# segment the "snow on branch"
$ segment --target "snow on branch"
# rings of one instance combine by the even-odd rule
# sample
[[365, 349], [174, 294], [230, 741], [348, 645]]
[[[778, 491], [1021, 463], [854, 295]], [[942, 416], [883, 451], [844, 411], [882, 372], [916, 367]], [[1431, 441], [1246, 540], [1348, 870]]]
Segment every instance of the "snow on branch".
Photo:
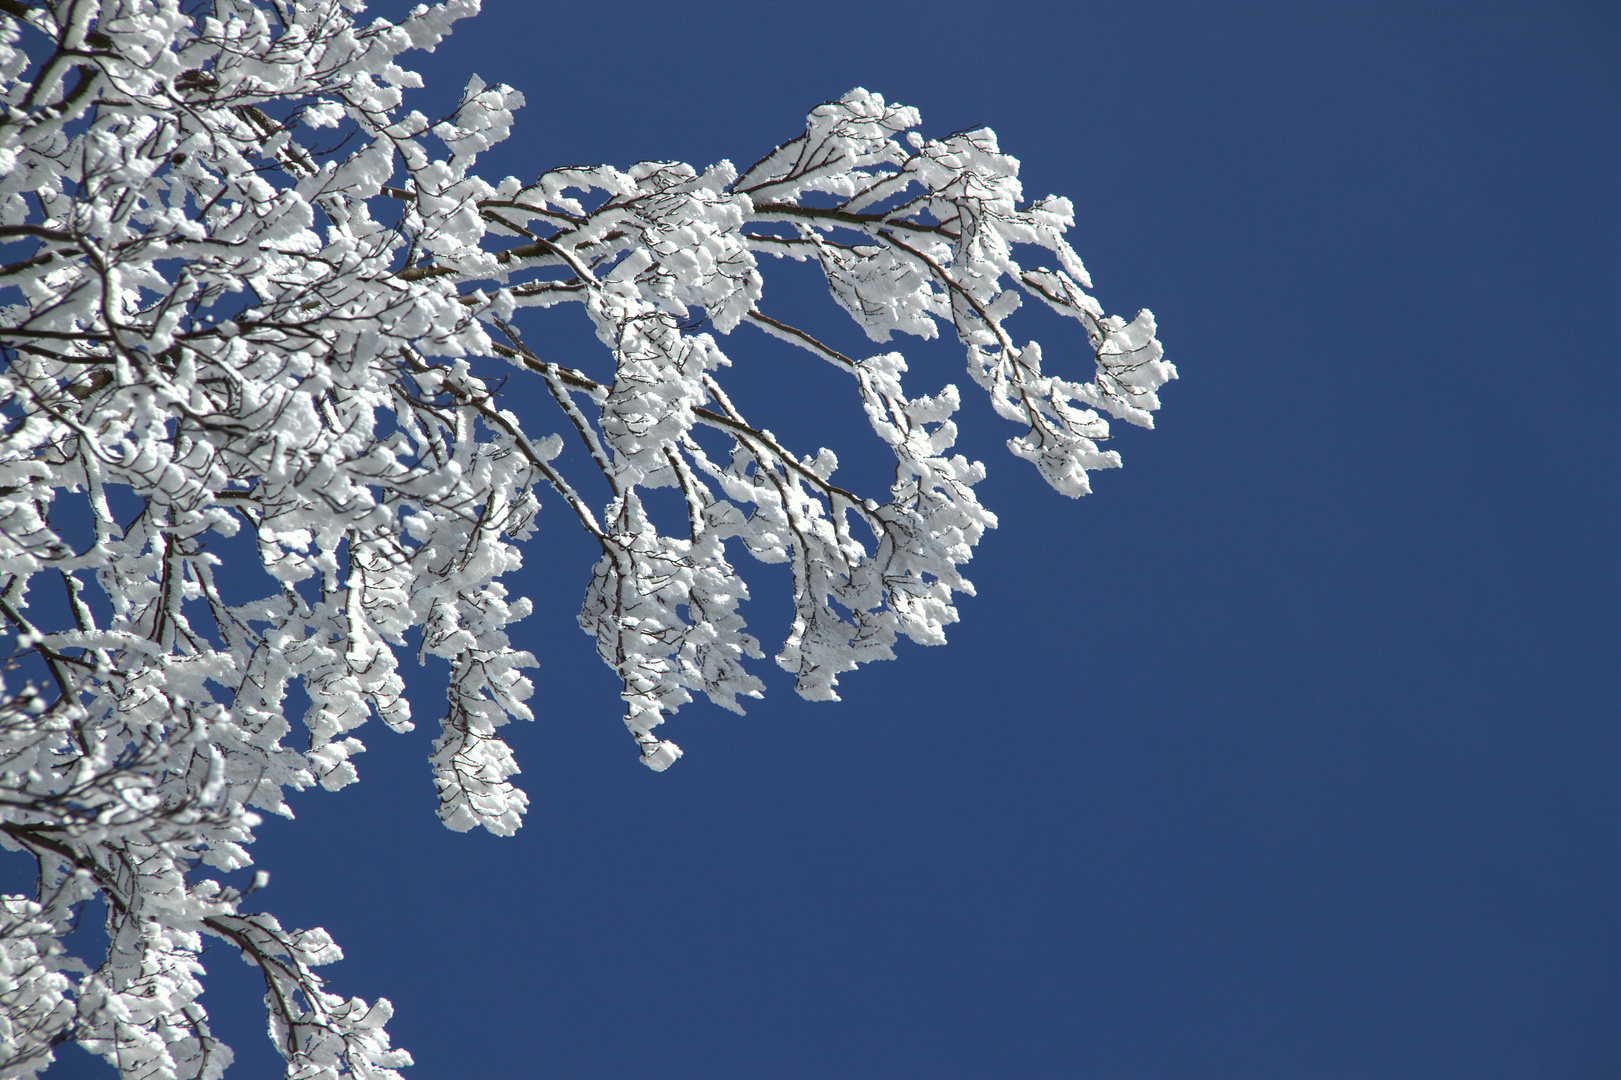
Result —
[[[740, 173], [731, 163], [571, 167], [490, 183], [475, 172], [480, 153], [509, 135], [522, 94], [471, 78], [453, 114], [437, 122], [405, 107], [402, 53], [434, 47], [477, 3], [457, 0], [361, 26], [343, 0], [96, 0], [50, 5], [3, 0], [0, 13], [0, 617], [11, 686], [0, 685], [0, 844], [38, 862], [36, 895], [0, 897], [0, 1078], [35, 1076], [72, 1039], [134, 1077], [215, 1079], [232, 1060], [200, 1005], [203, 939], [224, 940], [264, 975], [271, 1036], [292, 1077], [393, 1077], [410, 1059], [383, 1030], [392, 1007], [331, 994], [312, 969], [341, 956], [323, 930], [288, 930], [210, 875], [245, 869], [260, 812], [289, 816], [286, 791], [354, 783], [365, 721], [412, 730], [400, 656], [443, 658], [450, 675], [431, 767], [445, 825], [511, 835], [528, 804], [500, 727], [531, 715], [533, 657], [510, 639], [531, 603], [507, 590], [544, 499], [578, 524], [600, 552], [577, 619], [622, 683], [623, 716], [643, 762], [658, 772], [682, 753], [654, 730], [697, 694], [732, 712], [764, 693], [741, 558], [790, 564], [794, 617], [775, 659], [807, 699], [836, 699], [839, 675], [893, 654], [897, 639], [943, 644], [974, 546], [997, 521], [974, 494], [985, 467], [955, 452], [958, 388], [911, 396], [900, 352], [853, 356], [763, 309], [763, 256], [815, 262], [835, 302], [874, 343], [953, 332], [994, 412], [1019, 428], [1007, 445], [1064, 495], [1085, 494], [1090, 470], [1118, 466], [1106, 416], [1147, 427], [1171, 378], [1148, 311], [1129, 321], [1104, 314], [1064, 233], [1075, 217], [1067, 199], [1023, 200], [1017, 166], [987, 129], [924, 140], [917, 112], [860, 89], [812, 109], [804, 130]], [[785, 341], [849, 376], [851, 402], [896, 460], [890, 490], [859, 493], [836, 481], [836, 455], [791, 449], [730, 399], [721, 339]], [[608, 382], [546, 360], [521, 337], [524, 309], [578, 305], [613, 362]], [[1027, 295], [1077, 322], [1094, 366], [1089, 382], [1048, 373], [1037, 342], [1018, 343], [1003, 325]], [[104, 958], [72, 958], [60, 940], [95, 896], [105, 900], [110, 947]], [[657, 487], [679, 492], [685, 525], [661, 533], [643, 497]], [[564, 473], [564, 441], [582, 445], [594, 480]], [[502, 367], [504, 358], [531, 393], [501, 395]]]

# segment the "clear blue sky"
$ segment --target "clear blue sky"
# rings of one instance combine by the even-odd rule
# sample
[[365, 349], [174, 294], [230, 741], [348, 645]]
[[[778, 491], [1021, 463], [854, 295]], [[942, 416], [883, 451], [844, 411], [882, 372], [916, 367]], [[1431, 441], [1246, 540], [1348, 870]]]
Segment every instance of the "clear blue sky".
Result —
[[[417, 1057], [413, 1079], [699, 1080], [1594, 1078], [1621, 1076], [1621, 872], [1618, 518], [1621, 23], [1615, 5], [551, 4], [496, 1], [417, 68], [424, 112], [441, 112], [471, 72], [521, 88], [529, 103], [486, 176], [591, 161], [752, 159], [802, 129], [805, 110], [858, 84], [921, 109], [927, 135], [986, 123], [1023, 162], [1027, 195], [1069, 194], [1080, 214], [1073, 236], [1111, 312], [1151, 307], [1182, 380], [1167, 387], [1157, 432], [1121, 431], [1124, 470], [1094, 475], [1095, 495], [1059, 498], [1000, 446], [1013, 431], [965, 392], [963, 446], [990, 466], [980, 497], [1002, 518], [967, 570], [979, 588], [945, 649], [916, 649], [844, 679], [845, 703], [807, 706], [776, 671], [747, 719], [693, 704], [667, 726], [688, 756], [662, 776], [640, 768], [618, 718], [617, 684], [573, 622], [593, 556], [555, 505], [515, 587], [538, 604], [519, 637], [541, 657], [536, 723], [508, 728], [533, 806], [516, 839], [450, 834], [437, 825], [426, 759], [442, 694], [442, 668], [411, 673], [417, 732], [367, 725], [358, 786], [296, 797], [297, 823], [267, 822], [255, 854], [273, 879], [262, 899], [286, 924], [326, 926], [349, 956], [325, 972], [337, 992], [393, 998], [395, 1038]], [[725, 341], [753, 415], [806, 451], [828, 442], [857, 481], [880, 472], [847, 389], [744, 328]], [[247, 1080], [277, 1076], [252, 971], [215, 946], [206, 999]], [[828, 302], [768, 264], [766, 310], [822, 310], [835, 340], [862, 347]], [[966, 379], [956, 346], [906, 343], [914, 394]], [[770, 649], [786, 628], [786, 577], [766, 567], [749, 618]], [[588, 350], [577, 311], [529, 318], [528, 339]], [[1027, 311], [1012, 319], [1084, 374], [1079, 343]], [[75, 1050], [55, 1076], [92, 1075]]]

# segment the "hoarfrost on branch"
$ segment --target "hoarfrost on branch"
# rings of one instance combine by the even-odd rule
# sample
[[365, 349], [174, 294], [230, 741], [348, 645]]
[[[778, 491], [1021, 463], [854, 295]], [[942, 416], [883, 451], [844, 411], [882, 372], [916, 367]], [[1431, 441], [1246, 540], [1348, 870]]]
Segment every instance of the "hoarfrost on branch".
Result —
[[[68, 1039], [104, 1056], [127, 1077], [219, 1077], [231, 1060], [199, 1002], [203, 939], [221, 939], [264, 973], [270, 1033], [292, 1077], [392, 1077], [411, 1059], [384, 1032], [391, 1006], [330, 993], [315, 969], [341, 956], [324, 930], [290, 930], [206, 873], [246, 868], [258, 811], [289, 816], [284, 791], [354, 782], [355, 729], [373, 714], [398, 732], [412, 728], [397, 663], [408, 642], [450, 664], [448, 699], [431, 759], [442, 821], [510, 835], [526, 806], [500, 726], [530, 713], [532, 655], [513, 646], [508, 627], [531, 609], [503, 586], [544, 498], [578, 521], [600, 551], [578, 620], [623, 682], [624, 722], [655, 771], [681, 754], [654, 729], [698, 692], [733, 712], [764, 689], [744, 660], [763, 656], [741, 613], [750, 591], [733, 557], [792, 564], [794, 618], [776, 659], [808, 699], [835, 699], [839, 674], [892, 654], [897, 638], [941, 644], [972, 548], [996, 519], [974, 496], [984, 466], [953, 452], [958, 388], [909, 397], [899, 352], [852, 357], [769, 314], [761, 265], [783, 257], [819, 266], [834, 299], [874, 343], [950, 330], [965, 347], [968, 375], [1016, 432], [1007, 445], [1064, 495], [1085, 494], [1090, 470], [1118, 466], [1105, 416], [1149, 427], [1159, 385], [1172, 378], [1145, 310], [1129, 321], [1104, 314], [1064, 233], [1075, 213], [1066, 198], [1022, 199], [1017, 165], [987, 128], [926, 141], [916, 112], [860, 88], [811, 110], [804, 131], [745, 169], [664, 162], [567, 168], [491, 183], [473, 171], [479, 154], [508, 135], [521, 94], [471, 78], [453, 115], [436, 122], [402, 105], [419, 78], [396, 62], [409, 49], [432, 49], [477, 2], [457, 0], [361, 26], [353, 1], [0, 0], [0, 610], [13, 685], [0, 692], [0, 844], [38, 860], [36, 895], [0, 897], [0, 1077], [33, 1077]], [[835, 481], [835, 455], [789, 449], [727, 396], [722, 341], [747, 349], [748, 325], [837, 368], [896, 465], [888, 492], [853, 492]], [[614, 359], [611, 382], [556, 362], [513, 325], [519, 308], [577, 306]], [[1003, 324], [1026, 296], [1074, 319], [1094, 361], [1090, 382], [1048, 373], [1036, 342], [1018, 343]], [[95, 895], [105, 899], [110, 946], [105, 958], [72, 958], [60, 940]], [[611, 497], [599, 506], [557, 464], [565, 439], [581, 442]], [[663, 486], [679, 491], [687, 521], [675, 534], [656, 529], [641, 496]], [[297, 685], [310, 700], [295, 749], [286, 696]], [[517, 368], [500, 400], [487, 357]]]

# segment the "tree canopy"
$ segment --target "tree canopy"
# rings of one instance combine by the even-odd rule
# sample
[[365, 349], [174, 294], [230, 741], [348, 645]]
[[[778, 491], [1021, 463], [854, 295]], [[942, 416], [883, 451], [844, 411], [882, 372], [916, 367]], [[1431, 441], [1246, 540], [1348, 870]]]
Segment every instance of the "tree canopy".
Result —
[[[807, 699], [835, 699], [840, 674], [893, 655], [897, 639], [943, 644], [972, 549], [997, 519], [974, 495], [984, 466], [955, 453], [957, 386], [909, 397], [894, 334], [957, 336], [971, 379], [1015, 433], [1006, 444], [1062, 495], [1086, 494], [1089, 470], [1118, 466], [1108, 419], [1149, 427], [1169, 365], [1149, 314], [1106, 316], [1065, 233], [1076, 211], [1057, 195], [1025, 201], [1017, 168], [988, 128], [924, 139], [918, 113], [860, 88], [811, 110], [803, 131], [746, 167], [668, 162], [552, 168], [529, 180], [480, 177], [477, 156], [510, 133], [522, 94], [471, 77], [453, 114], [435, 121], [404, 105], [419, 80], [398, 58], [435, 45], [477, 2], [457, 0], [362, 26], [357, 3], [140, 0], [0, 1], [0, 415], [0, 609], [10, 657], [0, 710], [0, 842], [39, 861], [37, 894], [0, 900], [0, 1076], [32, 1076], [73, 1039], [133, 1077], [219, 1077], [231, 1060], [200, 1005], [203, 939], [221, 938], [264, 972], [271, 1035], [292, 1077], [390, 1077], [410, 1059], [384, 1032], [390, 1004], [331, 994], [314, 969], [342, 955], [323, 930], [288, 930], [214, 875], [245, 869], [259, 812], [288, 815], [286, 791], [355, 781], [356, 729], [373, 714], [396, 731], [412, 726], [399, 655], [446, 659], [451, 678], [431, 765], [446, 826], [512, 834], [527, 804], [499, 727], [530, 714], [532, 657], [510, 635], [532, 605], [506, 588], [542, 507], [572, 516], [600, 550], [578, 619], [623, 684], [624, 720], [646, 765], [663, 771], [682, 753], [654, 729], [698, 694], [733, 712], [766, 688], [746, 661], [765, 656], [742, 616], [750, 587], [732, 557], [792, 566], [793, 622], [775, 658]], [[748, 346], [747, 326], [838, 369], [896, 466], [887, 492], [843, 487], [830, 449], [787, 446], [728, 397], [725, 371]], [[854, 357], [770, 313], [762, 268], [781, 258], [819, 267], [833, 299], [882, 351]], [[523, 309], [578, 305], [612, 362], [599, 373], [560, 364], [519, 330]], [[1089, 382], [1048, 372], [1038, 343], [1017, 341], [1004, 324], [1026, 298], [1073, 319], [1093, 365]], [[107, 904], [107, 956], [71, 957], [59, 940], [93, 896]], [[643, 497], [658, 488], [678, 492], [686, 520], [661, 530]], [[559, 461], [565, 439], [583, 444], [597, 476], [569, 476]], [[287, 703], [294, 687], [309, 699], [297, 734]]]

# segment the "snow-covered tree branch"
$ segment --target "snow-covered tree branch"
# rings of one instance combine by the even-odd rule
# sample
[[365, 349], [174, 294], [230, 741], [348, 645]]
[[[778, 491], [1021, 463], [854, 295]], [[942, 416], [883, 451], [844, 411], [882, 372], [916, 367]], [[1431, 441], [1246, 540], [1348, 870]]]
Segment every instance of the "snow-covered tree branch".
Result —
[[[521, 94], [471, 78], [454, 114], [436, 122], [404, 107], [402, 52], [433, 47], [477, 0], [419, 8], [401, 24], [357, 22], [358, 2], [137, 0], [0, 0], [0, 604], [9, 686], [0, 698], [0, 844], [38, 860], [37, 894], [0, 899], [0, 1077], [32, 1076], [74, 1039], [133, 1077], [218, 1077], [231, 1060], [199, 1002], [203, 939], [221, 939], [264, 973], [271, 1033], [292, 1077], [390, 1077], [410, 1059], [384, 1033], [390, 1005], [331, 994], [313, 969], [341, 956], [323, 930], [287, 930], [208, 874], [246, 868], [258, 811], [290, 816], [285, 791], [354, 782], [355, 729], [373, 715], [398, 732], [412, 727], [398, 666], [402, 651], [446, 659], [451, 677], [431, 766], [446, 826], [512, 834], [527, 804], [499, 727], [529, 712], [531, 654], [513, 646], [509, 627], [531, 609], [503, 586], [542, 506], [574, 518], [600, 549], [578, 620], [623, 683], [624, 722], [655, 771], [681, 754], [654, 730], [697, 693], [734, 712], [765, 689], [745, 660], [764, 656], [742, 615], [750, 590], [733, 558], [791, 563], [795, 614], [777, 658], [806, 698], [835, 700], [839, 674], [892, 655], [897, 638], [942, 644], [974, 545], [997, 521], [974, 495], [984, 467], [955, 453], [957, 387], [910, 397], [899, 352], [853, 357], [771, 314], [761, 266], [781, 257], [819, 265], [834, 299], [875, 343], [950, 330], [966, 348], [968, 373], [1015, 432], [1007, 446], [1066, 496], [1088, 492], [1088, 471], [1118, 465], [1105, 415], [1146, 427], [1170, 378], [1149, 314], [1105, 316], [1064, 233], [1075, 211], [1058, 196], [1023, 202], [1017, 163], [986, 128], [926, 141], [916, 112], [859, 89], [813, 109], [802, 132], [745, 169], [666, 162], [565, 168], [491, 183], [473, 171], [479, 154], [508, 135]], [[839, 369], [896, 466], [889, 491], [857, 492], [837, 482], [831, 450], [787, 447], [726, 394], [725, 371], [761, 331]], [[520, 309], [577, 305], [614, 361], [611, 382], [554, 362], [516, 327]], [[1018, 344], [1004, 323], [1028, 296], [1073, 319], [1094, 363], [1089, 382], [1048, 373], [1037, 343]], [[107, 956], [71, 957], [59, 941], [95, 896], [106, 901]], [[687, 520], [673, 535], [655, 527], [642, 495], [663, 486], [680, 491]], [[601, 479], [569, 477], [558, 463], [566, 440], [580, 443]], [[300, 721], [287, 715], [294, 686], [311, 702]]]

